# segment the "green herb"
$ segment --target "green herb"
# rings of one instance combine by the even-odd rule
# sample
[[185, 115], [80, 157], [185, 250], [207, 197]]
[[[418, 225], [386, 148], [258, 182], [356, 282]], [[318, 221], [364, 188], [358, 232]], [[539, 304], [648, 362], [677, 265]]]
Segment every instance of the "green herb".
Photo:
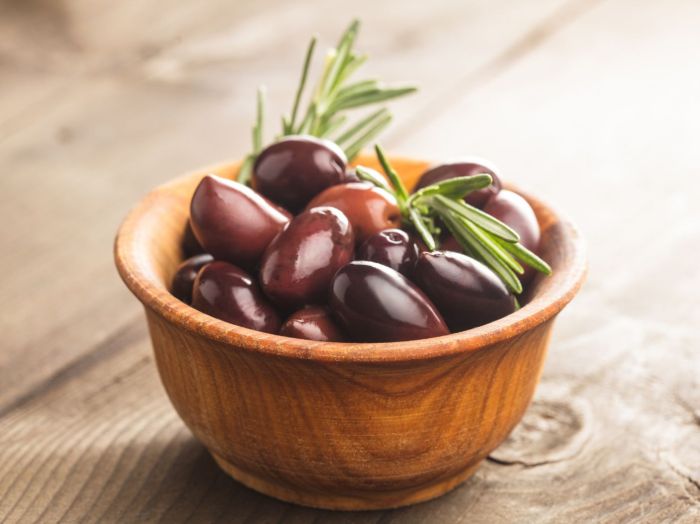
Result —
[[354, 169], [358, 177], [361, 180], [370, 182], [379, 187], [394, 194], [394, 191], [383, 176], [373, 169], [362, 166], [358, 166]]
[[488, 187], [492, 182], [492, 177], [485, 173], [467, 177], [458, 177], [428, 186], [409, 196], [400, 178], [388, 160], [382, 148], [377, 144], [375, 148], [378, 160], [392, 186], [387, 188], [387, 181], [374, 170], [360, 166], [355, 169], [359, 177], [391, 191], [397, 199], [404, 223], [413, 227], [430, 250], [436, 249], [437, 243], [435, 239], [440, 230], [434, 223], [438, 218], [455, 238], [467, 255], [479, 260], [492, 269], [512, 292], [518, 294], [523, 290], [517, 275], [524, 272], [523, 263], [545, 274], [551, 274], [551, 268], [546, 262], [520, 244], [520, 237], [513, 229], [487, 213], [466, 203], [463, 198], [471, 192]]
[[241, 183], [248, 184], [251, 177], [253, 165], [257, 156], [262, 149], [263, 135], [263, 127], [265, 111], [265, 102], [266, 90], [264, 86], [260, 86], [257, 91], [256, 110], [256, 120], [252, 130], [252, 134], [253, 152], [246, 156], [240, 169], [237, 180]]
[[[344, 151], [349, 161], [353, 160], [365, 146], [374, 140], [391, 122], [393, 114], [385, 107], [348, 124], [347, 111], [379, 104], [415, 92], [415, 86], [387, 87], [375, 78], [350, 82], [352, 76], [365, 61], [368, 56], [356, 54], [354, 46], [360, 26], [359, 20], [354, 20], [342, 35], [336, 47], [327, 52], [318, 82], [299, 121], [300, 110], [318, 37], [312, 37], [305, 53], [300, 80], [294, 98], [290, 114], [281, 118], [282, 132], [277, 138], [292, 135], [306, 134], [335, 141]], [[238, 178], [241, 183], [249, 183], [255, 159], [263, 147], [264, 92], [261, 87], [258, 92], [256, 118], [253, 128], [253, 150], [244, 159]]]

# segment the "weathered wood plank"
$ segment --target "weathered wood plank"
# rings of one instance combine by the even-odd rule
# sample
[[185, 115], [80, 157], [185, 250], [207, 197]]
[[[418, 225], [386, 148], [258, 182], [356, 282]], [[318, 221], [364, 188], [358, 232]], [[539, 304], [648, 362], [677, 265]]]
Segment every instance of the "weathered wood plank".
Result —
[[[564, 18], [565, 26], [480, 82], [444, 90], [446, 103], [432, 101], [425, 118], [393, 136], [393, 144], [406, 153], [442, 158], [460, 151], [485, 155], [501, 165], [507, 177], [557, 203], [577, 219], [591, 245], [592, 272], [587, 288], [560, 320], [537, 400], [524, 422], [471, 481], [441, 499], [403, 510], [354, 514], [319, 512], [287, 505], [249, 491], [225, 477], [181, 425], [162, 392], [138, 318], [138, 308], [115, 279], [108, 254], [112, 231], [127, 205], [152, 184], [187, 166], [243, 151], [247, 124], [238, 129], [255, 81], [246, 76], [221, 80], [224, 71], [240, 59], [206, 62], [197, 42], [213, 42], [204, 30], [194, 40], [168, 46], [138, 64], [145, 73], [99, 75], [90, 87], [60, 101], [45, 114], [25, 116], [1, 145], [0, 216], [9, 225], [22, 215], [25, 224], [2, 238], [13, 250], [0, 252], [3, 344], [0, 356], [0, 404], [7, 407], [0, 421], [0, 521], [86, 521], [359, 522], [591, 522], [696, 522], [700, 517], [700, 360], [696, 330], [698, 275], [688, 251], [700, 241], [696, 146], [700, 76], [690, 64], [699, 42], [700, 5], [690, 0], [655, 5], [609, 0]], [[388, 64], [413, 26], [403, 21], [403, 32], [375, 36], [381, 63]], [[26, 181], [48, 171], [45, 188], [31, 200], [23, 198]], [[259, 77], [275, 60], [247, 58], [238, 69]], [[458, 35], [459, 22], [435, 35], [442, 45]], [[294, 74], [296, 67], [280, 64], [271, 80]], [[223, 130], [200, 142], [191, 142], [211, 128]], [[452, 7], [439, 11], [444, 19], [462, 12]], [[114, 114], [126, 106], [134, 112], [126, 118]], [[435, 77], [439, 59], [424, 67]], [[482, 36], [496, 31], [479, 23]], [[84, 260], [74, 255], [89, 244]], [[660, 185], [656, 173], [674, 181]], [[431, 56], [419, 50], [405, 58]], [[629, 267], [623, 265], [623, 256], [635, 257]], [[384, 37], [396, 47], [386, 53]], [[225, 93], [239, 83], [235, 96]]]

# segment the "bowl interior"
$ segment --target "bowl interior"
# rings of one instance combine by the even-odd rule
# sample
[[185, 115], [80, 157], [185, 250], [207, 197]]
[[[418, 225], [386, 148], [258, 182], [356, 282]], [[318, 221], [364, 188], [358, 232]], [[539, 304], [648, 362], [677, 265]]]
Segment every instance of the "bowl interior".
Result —
[[[133, 209], [120, 228], [115, 245], [115, 258], [120, 274], [129, 288], [147, 307], [185, 329], [197, 332], [204, 336], [226, 342], [240, 349], [266, 352], [293, 358], [308, 358], [322, 360], [385, 361], [424, 359], [458, 352], [475, 350], [525, 331], [556, 315], [573, 297], [583, 281], [585, 273], [585, 258], [582, 241], [576, 229], [542, 202], [518, 190], [532, 205], [542, 229], [541, 255], [553, 267], [553, 274], [547, 278], [538, 274], [528, 288], [523, 300], [524, 304], [517, 312], [489, 324], [467, 331], [436, 338], [394, 343], [324, 343], [295, 339], [262, 333], [237, 326], [212, 318], [182, 303], [169, 293], [168, 286], [177, 267], [184, 257], [181, 246], [189, 209], [189, 201], [199, 180], [206, 174], [213, 173], [226, 178], [236, 178], [240, 163], [232, 162], [206, 168], [176, 179], [157, 188]], [[413, 187], [422, 173], [429, 166], [427, 162], [392, 157], [393, 164], [409, 189]], [[360, 157], [358, 163], [378, 168], [373, 157]]]

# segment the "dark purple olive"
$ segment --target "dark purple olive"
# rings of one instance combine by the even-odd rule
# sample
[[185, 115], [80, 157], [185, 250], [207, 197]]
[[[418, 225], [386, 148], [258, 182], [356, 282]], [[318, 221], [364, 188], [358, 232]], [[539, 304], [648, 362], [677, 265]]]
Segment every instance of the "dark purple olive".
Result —
[[508, 225], [516, 231], [520, 237], [520, 243], [528, 249], [535, 252], [539, 246], [540, 236], [540, 230], [537, 218], [532, 208], [524, 198], [514, 192], [507, 190], [502, 190], [499, 194], [493, 197], [484, 208], [484, 211]]
[[184, 254], [188, 258], [205, 252], [204, 250], [197, 240], [192, 229], [189, 219], [187, 220], [184, 231], [182, 245]]
[[356, 340], [368, 342], [387, 342], [420, 339], [445, 335], [449, 333], [442, 316], [422, 291], [402, 275], [389, 267], [369, 261], [353, 261], [338, 271], [332, 282], [330, 304], [332, 310], [346, 332]]
[[338, 342], [345, 341], [344, 337], [332, 316], [328, 308], [320, 306], [308, 306], [293, 313], [284, 323], [280, 331], [280, 335], [296, 338], [319, 341]]
[[200, 270], [194, 285], [192, 306], [197, 309], [209, 315], [236, 325], [260, 331], [271, 333], [278, 333], [280, 326], [280, 319], [278, 314], [262, 293], [254, 279], [243, 270], [229, 263], [220, 261], [213, 261]]
[[183, 302], [190, 304], [192, 300], [193, 285], [197, 275], [201, 268], [214, 260], [212, 256], [208, 254], [199, 254], [187, 259], [179, 265], [173, 278], [171, 288], [172, 294]]
[[357, 259], [372, 261], [382, 264], [395, 270], [407, 277], [410, 277], [419, 254], [418, 247], [416, 244], [406, 232], [400, 229], [386, 229], [370, 237], [363, 243], [358, 252]]
[[[502, 190], [488, 202], [483, 210], [508, 225], [519, 234], [521, 244], [532, 252], [538, 253], [541, 233], [537, 218], [532, 208], [524, 198], [512, 191]], [[525, 274], [518, 276], [523, 284], [529, 282], [535, 275], [535, 270], [528, 266], [524, 266]]]
[[206, 175], [198, 185], [192, 198], [190, 209], [190, 220], [197, 239], [207, 252], [212, 254], [216, 260], [224, 260], [246, 268], [251, 268], [255, 266], [270, 243], [291, 219], [291, 215], [273, 204], [250, 188], [242, 184], [212, 175]]
[[450, 251], [421, 252], [414, 273], [414, 280], [439, 309], [451, 331], [458, 332], [491, 322], [515, 311], [515, 300], [497, 275], [483, 264], [463, 254]]
[[443, 164], [432, 168], [425, 172], [420, 178], [414, 190], [415, 191], [438, 182], [457, 177], [470, 176], [484, 173], [492, 175], [493, 183], [488, 187], [468, 194], [465, 198], [466, 202], [478, 208], [483, 208], [487, 201], [501, 190], [501, 182], [494, 170], [481, 160], [466, 160], [466, 161]]
[[401, 215], [395, 197], [388, 192], [368, 182], [360, 182], [358, 183], [347, 183], [328, 188], [313, 199], [308, 205], [308, 209], [319, 206], [330, 206], [341, 210], [348, 218], [353, 227], [358, 245], [371, 236], [385, 229], [399, 227], [401, 222]]
[[280, 140], [262, 150], [255, 163], [253, 173], [253, 185], [255, 189], [273, 201], [293, 212], [298, 212], [317, 194], [329, 187], [343, 182], [346, 175], [345, 169], [347, 161], [341, 149], [333, 142], [308, 136], [292, 136]]
[[330, 282], [337, 270], [352, 260], [354, 252], [354, 236], [352, 228], [346, 216], [339, 210], [329, 207], [317, 207], [304, 212], [293, 219], [288, 226], [270, 245], [264, 255], [260, 271], [260, 279], [263, 289], [267, 296], [280, 306], [291, 309], [314, 303], [324, 303], [327, 299]]

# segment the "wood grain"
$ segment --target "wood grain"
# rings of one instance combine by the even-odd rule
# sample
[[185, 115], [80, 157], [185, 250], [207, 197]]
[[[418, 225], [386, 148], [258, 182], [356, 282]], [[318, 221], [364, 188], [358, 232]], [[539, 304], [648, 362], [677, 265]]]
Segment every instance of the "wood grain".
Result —
[[114, 274], [111, 258], [112, 234], [129, 207], [155, 185], [188, 168], [245, 152], [255, 84], [265, 79], [271, 87], [273, 114], [286, 108], [289, 93], [282, 87], [297, 74], [301, 43], [315, 30], [329, 43], [347, 21], [347, 3], [296, 2], [282, 8], [263, 2], [103, 2], [26, 0], [0, 3], [0, 211], [4, 225], [0, 253], [0, 405], [6, 407], [0, 419], [0, 522], [57, 522], [473, 522], [696, 522], [700, 517], [700, 423], [697, 276], [692, 248], [700, 242], [696, 148], [700, 78], [695, 67], [700, 15], [696, 1], [636, 2], [632, 0], [403, 2], [353, 4], [366, 22], [361, 42], [373, 55], [368, 67], [390, 80], [418, 80], [422, 93], [396, 108], [400, 116], [384, 144], [393, 152], [437, 159], [480, 153], [500, 166], [506, 178], [556, 204], [579, 224], [590, 246], [591, 273], [585, 290], [560, 318], [535, 402], [516, 432], [468, 482], [442, 498], [405, 509], [351, 515], [303, 509], [259, 495], [228, 479], [178, 421], [159, 384], [138, 307]]

